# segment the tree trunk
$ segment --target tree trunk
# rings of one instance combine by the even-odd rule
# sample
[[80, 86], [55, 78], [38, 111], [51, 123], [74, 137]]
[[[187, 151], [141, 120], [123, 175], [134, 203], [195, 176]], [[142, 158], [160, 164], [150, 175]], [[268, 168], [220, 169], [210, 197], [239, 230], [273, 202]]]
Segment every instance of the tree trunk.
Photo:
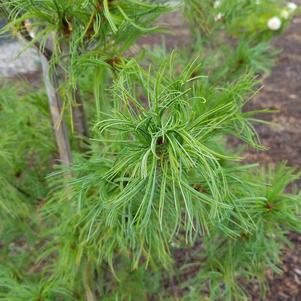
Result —
[[61, 163], [68, 167], [71, 164], [72, 160], [71, 150], [67, 132], [67, 128], [62, 115], [62, 102], [60, 97], [57, 91], [58, 87], [58, 83], [55, 75], [50, 75], [49, 70], [49, 64], [46, 58], [41, 54], [42, 67], [43, 71], [43, 77], [47, 93], [54, 131], [55, 132], [56, 142], [58, 147], [60, 158]]

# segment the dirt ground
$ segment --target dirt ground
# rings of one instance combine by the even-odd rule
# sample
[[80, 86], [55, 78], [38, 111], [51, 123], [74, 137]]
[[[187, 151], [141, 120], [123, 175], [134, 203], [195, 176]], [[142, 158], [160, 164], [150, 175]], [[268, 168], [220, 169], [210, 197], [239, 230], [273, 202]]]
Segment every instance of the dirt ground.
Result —
[[[301, 169], [301, 16], [295, 18], [289, 29], [275, 40], [275, 46], [282, 51], [270, 75], [265, 78], [263, 87], [259, 94], [250, 102], [249, 106], [253, 109], [272, 109], [278, 111], [271, 114], [266, 118], [276, 124], [272, 127], [260, 126], [256, 127], [261, 139], [262, 144], [268, 147], [268, 151], [261, 152], [249, 149], [246, 154], [248, 162], [259, 162], [263, 164], [275, 163], [281, 161], [287, 161], [289, 165], [294, 166]], [[269, 291], [264, 301], [301, 301], [301, 235], [290, 233], [289, 236], [293, 246], [291, 249], [283, 251], [283, 273], [278, 275], [267, 272]], [[171, 26], [174, 35], [165, 36], [165, 43], [168, 48], [189, 43], [189, 31], [179, 16], [171, 16], [163, 19], [170, 29]], [[162, 42], [162, 37], [158, 36], [144, 38], [140, 42], [143, 44], [154, 44]], [[255, 284], [250, 290], [252, 297], [252, 301], [262, 301], [259, 296], [258, 288]], [[171, 289], [176, 293], [177, 288], [174, 282]], [[190, 256], [183, 252], [180, 256]], [[301, 6], [301, 0], [297, 2]], [[236, 143], [232, 141], [229, 143]]]

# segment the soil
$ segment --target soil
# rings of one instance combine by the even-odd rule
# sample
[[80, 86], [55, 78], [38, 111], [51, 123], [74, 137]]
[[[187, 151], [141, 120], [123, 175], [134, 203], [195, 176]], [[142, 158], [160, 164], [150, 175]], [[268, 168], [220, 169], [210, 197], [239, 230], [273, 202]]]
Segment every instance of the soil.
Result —
[[[262, 126], [257, 126], [256, 128], [261, 138], [262, 144], [269, 148], [267, 151], [258, 151], [251, 149], [246, 151], [246, 161], [251, 162], [258, 162], [262, 164], [276, 163], [280, 161], [287, 161], [288, 165], [301, 169], [301, 16], [295, 18], [286, 32], [276, 39], [274, 43], [277, 49], [282, 50], [274, 67], [269, 75], [265, 77], [263, 87], [256, 97], [249, 102], [248, 107], [252, 109], [270, 109], [278, 111], [262, 118], [269, 120], [274, 124], [272, 127]], [[264, 301], [301, 301], [301, 235], [294, 233], [290, 233], [289, 237], [293, 247], [283, 252], [283, 264], [282, 268], [283, 272], [279, 275], [275, 275], [268, 271], [267, 275], [269, 290]], [[173, 35], [168, 35], [164, 36], [164, 43], [169, 50], [178, 46], [176, 45], [182, 45], [189, 44], [189, 31], [187, 26], [179, 15], [173, 15], [164, 17], [163, 21], [168, 24], [168, 28], [172, 28]], [[141, 39], [140, 43], [150, 45], [162, 43], [162, 36], [157, 35]], [[259, 291], [258, 286], [254, 285], [250, 288], [251, 300], [256, 301], [262, 300], [259, 295]], [[174, 292], [176, 296], [179, 292], [179, 287], [173, 281], [167, 285], [169, 290]], [[182, 257], [188, 258], [185, 250], [180, 254], [175, 254], [176, 260]], [[233, 145], [238, 144], [234, 139], [228, 142]], [[196, 271], [192, 270], [190, 276], [192, 276]], [[184, 275], [185, 279], [189, 278], [189, 275]], [[301, 5], [301, 0], [297, 0], [298, 4]]]

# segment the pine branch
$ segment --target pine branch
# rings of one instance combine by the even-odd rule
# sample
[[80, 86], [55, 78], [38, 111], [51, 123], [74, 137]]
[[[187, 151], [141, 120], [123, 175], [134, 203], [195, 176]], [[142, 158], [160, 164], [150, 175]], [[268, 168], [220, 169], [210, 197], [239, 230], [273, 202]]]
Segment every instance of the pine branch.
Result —
[[[51, 50], [49, 48], [45, 47], [41, 47], [40, 43], [38, 41], [34, 41], [33, 45], [34, 45], [37, 50], [49, 61], [51, 60], [53, 54]], [[24, 21], [22, 21], [21, 26], [21, 30], [19, 31], [21, 35], [27, 42], [32, 43], [33, 41], [33, 39], [31, 35], [26, 26], [26, 22]]]

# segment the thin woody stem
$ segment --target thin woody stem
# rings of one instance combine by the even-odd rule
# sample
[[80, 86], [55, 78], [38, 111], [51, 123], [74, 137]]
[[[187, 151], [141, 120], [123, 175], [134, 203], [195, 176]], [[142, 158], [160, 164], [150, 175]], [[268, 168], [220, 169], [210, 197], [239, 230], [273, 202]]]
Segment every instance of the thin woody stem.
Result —
[[62, 117], [62, 102], [60, 97], [57, 91], [58, 87], [58, 83], [56, 77], [52, 74], [51, 76], [49, 69], [49, 63], [47, 59], [41, 54], [42, 67], [43, 71], [43, 77], [47, 93], [54, 131], [59, 152], [60, 156], [60, 160], [64, 165], [68, 166], [72, 163], [72, 158], [70, 144], [66, 125]]
[[[59, 85], [56, 77], [54, 74], [50, 74], [49, 62], [52, 56], [52, 52], [49, 48], [44, 48], [42, 50], [38, 42], [35, 42], [34, 45], [37, 49], [39, 51], [42, 65], [43, 77], [44, 83], [46, 88], [52, 121], [52, 123], [59, 152], [60, 159], [61, 163], [66, 166], [70, 165], [72, 161], [72, 157], [70, 144], [66, 125], [63, 119], [62, 108], [62, 102], [58, 90]], [[30, 42], [34, 41], [24, 21], [20, 30], [21, 35], [26, 41]]]
[[[88, 152], [88, 144], [89, 130], [84, 108], [84, 103], [81, 96], [79, 84], [77, 82], [75, 86], [76, 87], [72, 87], [72, 107], [71, 105], [72, 111], [72, 118], [78, 146], [78, 150], [82, 153]], [[68, 45], [62, 41], [61, 46], [64, 52], [68, 53]], [[68, 80], [68, 78], [65, 73], [63, 69], [61, 71], [63, 79]]]
[[[37, 41], [36, 40], [33, 44], [38, 51], [48, 60], [46, 61], [50, 61], [50, 60], [52, 56], [52, 51], [46, 47], [45, 47], [42, 49]], [[32, 36], [31, 35], [26, 26], [25, 21], [24, 21], [20, 24], [22, 25], [20, 31], [19, 31], [22, 37], [28, 42], [32, 42], [33, 40]]]
[[[84, 108], [84, 104], [81, 97], [78, 85], [77, 85], [72, 94], [74, 102], [72, 106], [72, 114], [73, 122], [78, 142], [78, 147], [80, 152], [84, 153], [88, 150], [86, 142], [89, 135], [88, 125], [86, 119]], [[45, 71], [49, 72], [49, 62], [52, 56], [52, 52], [48, 47], [41, 48], [38, 42], [35, 42], [34, 45], [41, 54], [43, 56], [42, 61], [42, 65], [44, 77], [44, 81], [46, 86], [48, 97], [56, 98], [58, 100], [49, 100], [49, 104], [57, 109], [51, 111], [52, 114], [56, 114], [61, 111], [61, 106], [62, 102], [57, 92], [58, 86], [58, 82], [56, 78], [52, 74], [51, 79], [49, 73], [46, 78]], [[69, 163], [70, 165], [71, 155], [71, 151], [69, 156], [65, 154], [70, 150], [70, 145], [68, 146], [66, 142], [60, 145], [63, 141], [67, 136], [66, 124], [62, 123], [62, 133], [56, 133], [56, 138], [61, 141], [57, 141], [60, 153], [63, 155], [62, 162]], [[30, 42], [34, 41], [24, 21], [21, 28], [20, 32], [22, 36], [26, 41]], [[54, 126], [58, 121], [56, 117], [52, 116]], [[58, 135], [63, 136], [59, 138]], [[45, 57], [46, 61], [43, 59]], [[63, 120], [59, 121], [63, 122]], [[64, 139], [62, 137], [65, 136]]]
[[72, 115], [74, 124], [74, 128], [77, 135], [78, 141], [78, 146], [80, 151], [82, 152], [86, 152], [87, 150], [87, 146], [86, 141], [89, 136], [89, 131], [84, 109], [84, 105], [81, 97], [80, 92], [78, 85], [77, 85], [75, 89], [73, 91], [73, 98], [75, 103], [72, 106]]

